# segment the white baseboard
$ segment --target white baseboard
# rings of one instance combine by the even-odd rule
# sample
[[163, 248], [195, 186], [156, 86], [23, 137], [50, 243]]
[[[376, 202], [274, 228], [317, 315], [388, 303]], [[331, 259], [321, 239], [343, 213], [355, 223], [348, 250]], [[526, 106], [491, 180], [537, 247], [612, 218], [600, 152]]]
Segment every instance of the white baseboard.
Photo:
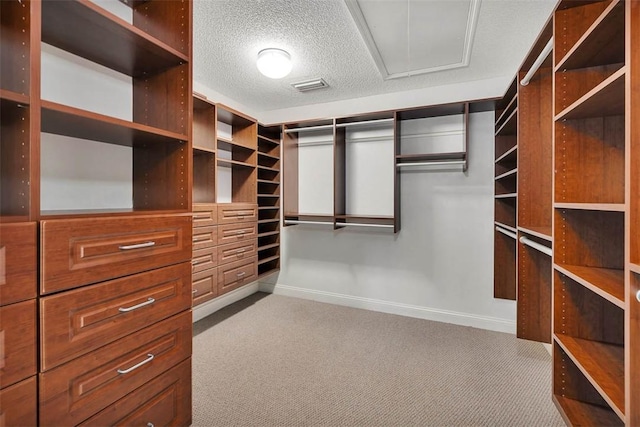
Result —
[[251, 295], [259, 291], [259, 282], [255, 282], [237, 289], [212, 300], [197, 306], [192, 309], [194, 323], [204, 318], [225, 307]]
[[306, 299], [327, 303], [380, 312], [436, 321], [512, 334], [516, 334], [516, 325], [514, 321], [503, 319], [425, 307], [354, 296], [329, 292], [301, 288], [279, 284], [260, 283], [259, 291], [281, 295]]

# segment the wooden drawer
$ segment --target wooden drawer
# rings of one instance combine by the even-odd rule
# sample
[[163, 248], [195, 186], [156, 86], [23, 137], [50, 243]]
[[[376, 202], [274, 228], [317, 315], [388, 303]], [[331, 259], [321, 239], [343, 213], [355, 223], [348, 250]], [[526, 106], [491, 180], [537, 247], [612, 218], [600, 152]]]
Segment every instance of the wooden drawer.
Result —
[[258, 215], [257, 205], [249, 203], [231, 203], [227, 204], [218, 204], [218, 225], [234, 223], [257, 221]]
[[218, 277], [218, 272], [217, 268], [214, 268], [193, 274], [192, 280], [193, 292], [193, 306], [197, 305], [214, 298], [218, 295], [217, 281]]
[[37, 293], [36, 260], [37, 249], [36, 230], [36, 222], [28, 223], [0, 224], [0, 306], [35, 298]]
[[186, 311], [112, 343], [50, 371], [40, 374], [40, 424], [48, 426], [75, 425], [94, 415], [149, 381], [191, 356], [192, 322], [191, 311]]
[[36, 348], [37, 344], [36, 337], [36, 300], [30, 300], [0, 307], [0, 388], [6, 387], [36, 374]]
[[216, 246], [218, 243], [218, 235], [216, 226], [207, 226], [203, 227], [193, 227], [193, 235], [192, 239], [193, 245], [193, 250], [196, 250], [209, 247]]
[[41, 318], [41, 370], [48, 370], [52, 368], [168, 317], [190, 308], [191, 304], [191, 274], [190, 263], [184, 263], [134, 275], [43, 298], [40, 302]]
[[242, 286], [256, 280], [257, 257], [253, 257], [247, 259], [227, 264], [218, 268], [218, 294], [220, 295]]
[[196, 227], [216, 225], [217, 223], [217, 204], [193, 204], [193, 226]]
[[249, 239], [253, 239], [257, 237], [257, 222], [246, 222], [242, 223], [237, 223], [222, 225], [218, 227], [218, 238], [217, 242], [219, 245], [236, 242]]
[[189, 358], [178, 365], [133, 392], [79, 425], [83, 427], [102, 426], [188, 426], [192, 423], [191, 404], [191, 359]]
[[41, 292], [46, 293], [68, 289], [157, 268], [190, 260], [192, 249], [192, 227], [190, 215], [148, 216], [46, 220], [41, 222]]
[[34, 376], [12, 386], [5, 388], [0, 391], [0, 427], [11, 426], [35, 426], [37, 422], [37, 403], [36, 399], [37, 395], [37, 388], [36, 377]]
[[217, 247], [210, 247], [193, 251], [192, 268], [192, 272], [194, 273], [202, 271], [213, 268], [217, 266]]
[[239, 242], [223, 245], [218, 247], [218, 265], [221, 265], [257, 256], [257, 239], [244, 240]]

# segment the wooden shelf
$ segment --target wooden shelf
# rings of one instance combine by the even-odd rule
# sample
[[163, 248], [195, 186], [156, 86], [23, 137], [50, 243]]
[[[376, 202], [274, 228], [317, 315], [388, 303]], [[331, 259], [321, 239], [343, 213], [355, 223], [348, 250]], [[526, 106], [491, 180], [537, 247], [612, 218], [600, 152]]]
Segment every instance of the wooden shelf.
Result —
[[517, 92], [509, 102], [500, 115], [495, 121], [496, 125], [496, 131], [506, 122], [505, 118], [510, 117], [513, 113], [517, 107], [518, 98]]
[[279, 195], [275, 194], [258, 194], [257, 196], [260, 198], [276, 198], [276, 199], [280, 197]]
[[508, 199], [517, 198], [517, 193], [508, 193], [506, 194], [497, 194], [495, 195], [495, 199]]
[[[42, 131], [48, 133], [126, 146], [133, 146], [137, 144], [151, 144], [183, 142], [187, 141], [187, 135], [179, 134], [103, 115], [82, 110], [48, 101], [42, 100]], [[68, 3], [66, 2], [52, 2], [54, 3]]]
[[556, 121], [611, 116], [624, 115], [625, 109], [625, 79], [626, 67], [623, 67], [561, 112], [555, 118]]
[[517, 153], [518, 147], [519, 146], [515, 145], [498, 157], [495, 161], [495, 163], [516, 163], [517, 161]]
[[466, 152], [450, 152], [448, 153], [420, 154], [410, 154], [396, 155], [396, 163], [400, 164], [406, 162], [427, 162], [434, 161], [432, 162], [451, 160], [466, 160]]
[[170, 215], [178, 213], [185, 213], [189, 210], [135, 210], [131, 208], [114, 208], [110, 209], [86, 209], [52, 210], [42, 210], [39, 217], [41, 220], [50, 219], [83, 218], [87, 217], [118, 216], [141, 215]]
[[550, 242], [552, 241], [552, 227], [540, 226], [539, 227], [535, 226], [517, 226], [518, 230], [524, 233], [546, 240]]
[[585, 376], [613, 409], [616, 414], [623, 420], [625, 409], [624, 378], [624, 347], [600, 342], [581, 339], [562, 334], [555, 334], [556, 341]]
[[625, 308], [624, 281], [624, 270], [581, 266], [562, 264], [556, 264], [555, 269], [580, 284], [614, 304], [623, 309]]
[[503, 135], [511, 135], [516, 134], [517, 130], [517, 114], [518, 110], [516, 107], [507, 118], [503, 124], [496, 130], [495, 134], [496, 136]]
[[278, 210], [281, 208], [278, 206], [262, 206], [258, 207], [259, 212], [260, 211], [265, 210]]
[[230, 151], [236, 148], [243, 150], [250, 151], [254, 151], [255, 149], [246, 145], [234, 141], [230, 139], [218, 136], [216, 139], [218, 143], [218, 148], [226, 151]]
[[248, 163], [229, 159], [225, 159], [219, 158], [217, 159], [218, 165], [224, 165], [230, 167], [236, 167], [248, 169], [254, 169], [257, 167], [256, 166]]
[[625, 16], [624, 0], [614, 0], [561, 60], [556, 67], [556, 71], [584, 68], [615, 63], [624, 62], [625, 58]]
[[258, 265], [260, 265], [276, 260], [280, 258], [280, 255], [276, 255], [263, 259], [259, 259], [258, 261]]
[[276, 168], [273, 168], [261, 165], [257, 165], [258, 169], [262, 170], [266, 170], [272, 172], [280, 172], [280, 170]]
[[276, 219], [267, 219], [259, 220], [256, 222], [260, 225], [261, 224], [275, 223], [279, 223], [279, 218], [274, 218]]
[[26, 95], [8, 90], [4, 89], [0, 89], [0, 98], [4, 104], [4, 102], [8, 101], [17, 105], [25, 105], [25, 106], [29, 105], [30, 101], [29, 97]]
[[[258, 280], [262, 279], [263, 278], [274, 274], [280, 271], [280, 268], [278, 267], [270, 269], [269, 269], [263, 272], [259, 272], [258, 276]], [[263, 265], [259, 266], [262, 267], [262, 266]]]
[[216, 150], [207, 148], [193, 146], [193, 148], [194, 152], [198, 152], [215, 154], [216, 152]]
[[281, 159], [279, 157], [268, 154], [267, 154], [263, 152], [258, 151], [258, 156], [261, 157], [271, 159], [277, 161]]
[[276, 248], [280, 246], [280, 243], [272, 243], [274, 244], [270, 244], [258, 247], [258, 251], [264, 251], [269, 249]]
[[617, 415], [610, 409], [565, 397], [554, 395], [553, 398], [558, 409], [568, 425], [579, 426], [621, 426], [624, 424]]
[[258, 238], [270, 236], [275, 235], [277, 235], [281, 232], [278, 230], [274, 231], [272, 231], [261, 233], [260, 232], [257, 236]]
[[135, 77], [157, 73], [189, 61], [189, 57], [87, 0], [76, 0], [72, 1], [42, 1], [42, 41], [66, 51], [124, 74]]
[[280, 145], [280, 142], [274, 139], [258, 134], [258, 138], [263, 141], [265, 141], [271, 144], [276, 145]]
[[516, 168], [513, 169], [495, 177], [495, 180], [500, 180], [506, 178], [511, 177], [516, 174], [517, 174], [518, 169]]
[[554, 203], [554, 208], [559, 209], [581, 210], [590, 211], [615, 212], [625, 212], [625, 205], [616, 203], [612, 204], [602, 203]]
[[281, 184], [280, 183], [279, 181], [274, 181], [262, 179], [258, 179], [257, 182], [260, 184], [277, 185]]

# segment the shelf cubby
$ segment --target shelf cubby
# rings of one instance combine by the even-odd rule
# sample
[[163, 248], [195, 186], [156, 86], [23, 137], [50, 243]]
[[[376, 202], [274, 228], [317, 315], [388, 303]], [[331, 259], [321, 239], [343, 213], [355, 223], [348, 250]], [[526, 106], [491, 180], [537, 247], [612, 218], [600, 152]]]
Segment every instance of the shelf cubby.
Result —
[[498, 196], [495, 200], [495, 210], [494, 208], [495, 221], [505, 224], [511, 227], [516, 228], [516, 195], [511, 195], [508, 197], [500, 197]]
[[280, 171], [280, 142], [282, 135], [282, 125], [269, 126], [258, 124], [258, 154], [258, 178], [257, 182], [258, 188], [258, 233], [259, 237], [258, 242], [258, 275], [265, 275], [273, 273], [279, 270], [280, 262], [279, 258], [280, 250], [280, 187], [279, 183]]
[[503, 174], [513, 170], [517, 170], [517, 166], [518, 148], [514, 145], [505, 152], [498, 157], [495, 161], [495, 173], [497, 177]]
[[193, 153], [193, 203], [216, 203], [215, 190], [216, 160], [215, 153], [194, 148]]
[[513, 194], [517, 193], [518, 178], [517, 169], [514, 169], [499, 175], [495, 178], [495, 195], [500, 195]]
[[30, 129], [30, 107], [7, 97], [0, 100], [0, 118], [1, 122], [0, 135], [0, 193], [0, 222], [10, 222], [25, 221], [29, 219], [31, 210], [31, 186], [32, 178], [30, 174], [31, 169], [30, 160], [31, 156]]
[[193, 98], [193, 148], [203, 151], [209, 151], [215, 153], [216, 147], [216, 118], [215, 105], [207, 100], [195, 95]]
[[[516, 300], [516, 265], [517, 243], [516, 238], [511, 236], [496, 229], [494, 231], [494, 297], [503, 299]], [[514, 237], [515, 235], [512, 230], [507, 229]]]
[[30, 52], [31, 16], [32, 0], [19, 1], [0, 1], [0, 38], [2, 42], [0, 46], [0, 90], [2, 90], [2, 99], [9, 99], [18, 97], [12, 101], [28, 104], [30, 92], [30, 80], [29, 70], [31, 70], [30, 61]]

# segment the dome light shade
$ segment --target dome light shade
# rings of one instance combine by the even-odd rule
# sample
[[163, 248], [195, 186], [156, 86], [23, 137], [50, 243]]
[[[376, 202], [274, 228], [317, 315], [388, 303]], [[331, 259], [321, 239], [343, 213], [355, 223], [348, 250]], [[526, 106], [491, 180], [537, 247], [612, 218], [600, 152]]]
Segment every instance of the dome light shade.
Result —
[[262, 49], [258, 54], [257, 63], [257, 67], [260, 72], [267, 77], [274, 79], [279, 79], [288, 75], [292, 69], [292, 64], [290, 54], [283, 50], [274, 48]]

